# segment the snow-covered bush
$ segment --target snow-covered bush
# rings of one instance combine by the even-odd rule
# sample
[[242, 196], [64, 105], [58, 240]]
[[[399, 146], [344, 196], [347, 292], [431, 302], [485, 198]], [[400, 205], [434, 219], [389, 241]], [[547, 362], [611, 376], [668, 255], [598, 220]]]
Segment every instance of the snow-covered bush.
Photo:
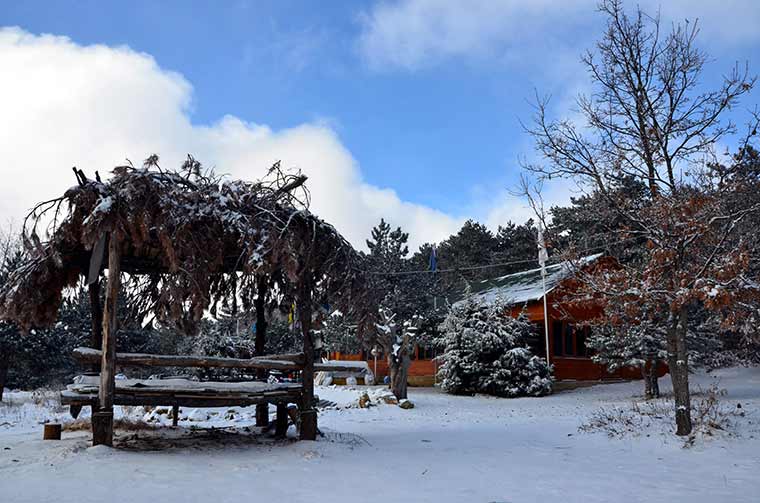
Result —
[[470, 299], [455, 305], [440, 327], [442, 335], [436, 342], [445, 352], [439, 357], [440, 365], [438, 375], [443, 391], [454, 394], [485, 393], [502, 397], [539, 396], [551, 393], [552, 387], [551, 370], [544, 360], [532, 354], [526, 343], [531, 331], [531, 324], [522, 313], [517, 319], [509, 316], [507, 307], [500, 303], [481, 305]]

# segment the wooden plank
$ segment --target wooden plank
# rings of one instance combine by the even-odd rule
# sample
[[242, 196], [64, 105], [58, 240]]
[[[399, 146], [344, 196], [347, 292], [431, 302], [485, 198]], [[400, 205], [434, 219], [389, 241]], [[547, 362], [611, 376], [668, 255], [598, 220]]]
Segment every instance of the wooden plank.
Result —
[[[160, 355], [137, 353], [119, 353], [115, 355], [117, 364], [127, 366], [189, 367], [214, 368], [236, 368], [269, 369], [292, 371], [301, 370], [302, 367], [295, 362], [286, 360], [263, 358], [242, 359], [186, 355]], [[73, 354], [76, 359], [85, 363], [96, 361], [101, 357], [101, 351], [95, 349], [79, 347], [75, 349]]]
[[[268, 369], [288, 371], [303, 371], [303, 364], [296, 361], [284, 359], [289, 356], [296, 356], [300, 359], [304, 355], [276, 355], [243, 359], [189, 355], [161, 355], [138, 353], [116, 353], [115, 357], [117, 365], [130, 366], [184, 367], [219, 368], [235, 368]], [[96, 349], [80, 347], [73, 351], [74, 358], [83, 363], [96, 363], [102, 360], [102, 352]], [[314, 363], [314, 371], [345, 371], [354, 372], [358, 370], [355, 365], [335, 363], [332, 362], [328, 364]]]

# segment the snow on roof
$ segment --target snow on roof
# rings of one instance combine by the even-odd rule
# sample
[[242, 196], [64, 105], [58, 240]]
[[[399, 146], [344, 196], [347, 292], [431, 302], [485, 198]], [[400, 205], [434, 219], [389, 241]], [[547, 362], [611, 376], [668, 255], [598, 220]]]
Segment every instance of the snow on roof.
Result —
[[[474, 293], [470, 296], [480, 303], [490, 304], [498, 300], [507, 304], [520, 304], [541, 299], [543, 295], [543, 288], [540, 268], [538, 268], [481, 281], [473, 285]], [[546, 292], [548, 293], [554, 289], [563, 281], [573, 275], [577, 267], [589, 264], [595, 261], [604, 254], [600, 253], [581, 258], [577, 261], [568, 261], [546, 266]]]

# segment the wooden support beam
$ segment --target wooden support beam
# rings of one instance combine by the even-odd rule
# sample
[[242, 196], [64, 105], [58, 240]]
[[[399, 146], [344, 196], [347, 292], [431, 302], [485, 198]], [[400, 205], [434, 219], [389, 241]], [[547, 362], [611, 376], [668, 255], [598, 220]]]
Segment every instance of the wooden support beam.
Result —
[[[265, 357], [257, 357], [249, 359], [243, 359], [189, 355], [161, 355], [138, 353], [115, 353], [116, 363], [121, 366], [133, 366], [225, 368], [273, 369], [287, 371], [299, 371], [303, 369], [304, 354], [280, 355], [269, 355]], [[83, 363], [93, 363], [100, 364], [102, 357], [102, 352], [96, 349], [80, 347], [73, 350], [73, 357]], [[314, 371], [339, 371], [354, 372], [358, 370], [354, 362], [347, 362], [343, 365], [337, 362], [324, 363], [326, 364], [314, 363]]]
[[108, 280], [103, 318], [102, 350], [99, 395], [99, 411], [92, 415], [93, 445], [98, 445], [102, 444], [111, 446], [113, 442], [113, 404], [115, 385], [116, 353], [116, 341], [117, 319], [116, 315], [118, 294], [120, 285], [120, 244], [116, 235], [112, 232], [109, 241]]
[[275, 435], [278, 438], [285, 438], [287, 433], [288, 425], [288, 409], [286, 403], [278, 403], [276, 410]]
[[[267, 325], [265, 313], [265, 304], [268, 291], [268, 280], [267, 276], [262, 274], [257, 277], [256, 286], [256, 296], [254, 303], [256, 313], [255, 332], [255, 348], [256, 356], [260, 357], [264, 356], [265, 352]], [[256, 406], [256, 426], [265, 427], [269, 427], [269, 408], [268, 404], [264, 403]], [[267, 369], [260, 369], [257, 373], [257, 377], [262, 380], [267, 380]]]
[[317, 432], [317, 413], [314, 407], [314, 370], [315, 351], [311, 326], [312, 311], [311, 284], [309, 278], [304, 278], [297, 303], [299, 319], [303, 335], [304, 351], [304, 364], [302, 374], [302, 381], [303, 389], [302, 400], [300, 404], [300, 430], [299, 435], [301, 440], [316, 440]]
[[[103, 310], [101, 305], [100, 292], [100, 285], [98, 281], [95, 282], [88, 285], [89, 300], [91, 315], [91, 342], [94, 348], [101, 349], [102, 345]], [[98, 372], [98, 367], [97, 362], [93, 362], [90, 369], [94, 372]]]
[[[269, 369], [297, 371], [302, 369], [302, 365], [292, 361], [267, 357], [261, 358], [243, 359], [189, 355], [160, 355], [137, 353], [116, 353], [115, 358], [119, 365], [126, 366], [187, 367], [216, 368], [234, 368]], [[73, 353], [74, 358], [84, 363], [101, 361], [102, 352], [98, 350], [80, 347], [75, 349]]]

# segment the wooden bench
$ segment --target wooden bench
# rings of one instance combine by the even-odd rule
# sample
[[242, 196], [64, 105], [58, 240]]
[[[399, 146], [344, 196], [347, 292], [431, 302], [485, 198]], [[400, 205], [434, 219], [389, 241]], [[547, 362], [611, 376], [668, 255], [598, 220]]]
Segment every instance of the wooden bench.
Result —
[[[116, 379], [112, 402], [116, 405], [131, 405], [171, 406], [173, 410], [173, 424], [177, 425], [178, 411], [180, 406], [201, 408], [271, 404], [276, 405], [275, 435], [283, 438], [288, 430], [289, 404], [308, 408], [314, 404], [304, 404], [304, 389], [302, 383], [272, 383], [257, 381], [231, 382], [197, 381], [186, 379]], [[159, 355], [135, 353], [116, 353], [116, 366], [166, 367], [232, 368], [264, 370], [303, 371], [304, 354], [277, 355], [247, 359], [241, 359], [187, 355]], [[85, 375], [61, 393], [62, 404], [69, 405], [72, 416], [77, 417], [83, 406], [92, 406], [92, 418], [98, 413], [100, 379], [98, 375]], [[93, 366], [101, 363], [102, 351], [89, 348], [76, 348], [73, 355], [79, 362]], [[315, 371], [353, 370], [336, 362], [327, 364], [314, 364]], [[93, 429], [97, 426], [93, 420]]]

